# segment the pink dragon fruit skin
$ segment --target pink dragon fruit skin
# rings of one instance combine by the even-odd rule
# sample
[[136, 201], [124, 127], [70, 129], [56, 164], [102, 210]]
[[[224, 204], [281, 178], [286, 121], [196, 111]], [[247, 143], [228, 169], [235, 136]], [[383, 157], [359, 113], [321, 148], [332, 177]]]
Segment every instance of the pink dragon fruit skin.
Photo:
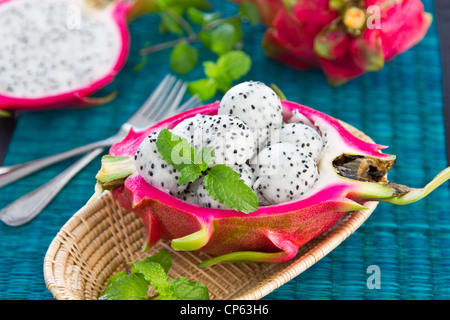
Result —
[[[0, 109], [13, 111], [16, 110], [23, 110], [32, 111], [46, 109], [87, 107], [100, 104], [107, 102], [113, 98], [114, 94], [99, 98], [93, 98], [90, 96], [112, 82], [124, 65], [128, 57], [130, 42], [130, 38], [127, 18], [129, 13], [133, 8], [133, 2], [124, 0], [116, 0], [105, 9], [103, 8], [97, 10], [108, 10], [106, 16], [114, 22], [116, 26], [118, 36], [120, 40], [120, 50], [116, 55], [116, 59], [114, 64], [108, 73], [96, 79], [91, 83], [85, 86], [76, 88], [75, 89], [47, 96], [37, 97], [24, 97], [9, 95], [4, 92], [0, 94]], [[4, 0], [0, 2], [0, 6], [7, 3], [21, 0]]]
[[[258, 7], [264, 17], [263, 21], [268, 28], [263, 38], [263, 49], [268, 57], [299, 70], [314, 68], [321, 68], [331, 85], [340, 85], [367, 72], [380, 70], [384, 64], [415, 45], [422, 40], [430, 26], [432, 19], [431, 15], [425, 12], [421, 0], [403, 0], [399, 1], [381, 0], [350, 1], [326, 0], [298, 0], [289, 2], [289, 8], [279, 0], [277, 7], [270, 1], [273, 8], [277, 8], [277, 13], [269, 16], [264, 12], [264, 1], [253, 1]], [[350, 34], [343, 26], [342, 19], [347, 7], [357, 6], [358, 2], [363, 4], [360, 9], [364, 12], [371, 8], [379, 8], [379, 27], [364, 27], [358, 35]], [[331, 3], [342, 3], [343, 8], [333, 8]], [[330, 54], [336, 47], [338, 54]], [[343, 34], [336, 36], [336, 29]], [[366, 18], [373, 13], [368, 11]]]
[[[357, 181], [340, 176], [333, 167], [334, 160], [343, 154], [361, 156], [378, 161], [395, 162], [395, 156], [382, 153], [383, 146], [362, 141], [344, 128], [338, 120], [311, 108], [287, 101], [282, 101], [284, 119], [288, 119], [296, 109], [318, 127], [334, 147], [326, 148], [319, 164], [320, 178], [313, 193], [301, 200], [269, 206], [260, 207], [257, 211], [246, 214], [233, 210], [211, 209], [188, 203], [172, 196], [152, 186], [136, 173], [129, 175], [121, 185], [112, 189], [113, 195], [124, 208], [137, 214], [144, 221], [145, 231], [145, 248], [148, 248], [161, 239], [172, 240], [172, 247], [176, 250], [197, 250], [217, 256], [201, 263], [199, 267], [207, 267], [220, 262], [267, 262], [276, 263], [290, 260], [297, 254], [298, 248], [321, 234], [332, 226], [346, 212], [365, 209], [364, 205], [365, 201], [383, 201], [398, 204], [407, 204], [421, 199], [450, 178], [450, 167], [443, 171], [423, 189], [412, 189], [399, 193], [403, 186], [390, 183], [380, 183], [372, 181]], [[167, 128], [172, 128], [181, 121], [199, 114], [206, 115], [216, 115], [219, 107], [219, 102], [211, 104], [181, 113], [140, 132], [131, 131], [126, 138], [112, 146], [109, 153], [113, 156], [133, 157], [141, 142], [152, 132]]]

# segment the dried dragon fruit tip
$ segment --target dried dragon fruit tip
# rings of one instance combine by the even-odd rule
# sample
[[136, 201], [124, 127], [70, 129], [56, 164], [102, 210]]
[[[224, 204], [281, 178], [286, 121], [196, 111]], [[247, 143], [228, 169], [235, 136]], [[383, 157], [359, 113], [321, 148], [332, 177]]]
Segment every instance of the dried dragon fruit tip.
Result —
[[102, 165], [99, 171], [96, 176], [97, 182], [105, 189], [109, 189], [113, 188], [117, 186], [123, 185], [123, 181], [129, 176], [135, 172], [135, 166], [132, 157], [124, 156], [115, 156], [107, 155], [102, 157]]
[[402, 195], [396, 196], [386, 199], [379, 199], [382, 201], [391, 203], [399, 205], [404, 205], [412, 203], [420, 200], [424, 198], [430, 194], [434, 190], [450, 179], [450, 167], [447, 168], [440, 172], [432, 181], [427, 184], [424, 188], [418, 189], [411, 188], [408, 192]]

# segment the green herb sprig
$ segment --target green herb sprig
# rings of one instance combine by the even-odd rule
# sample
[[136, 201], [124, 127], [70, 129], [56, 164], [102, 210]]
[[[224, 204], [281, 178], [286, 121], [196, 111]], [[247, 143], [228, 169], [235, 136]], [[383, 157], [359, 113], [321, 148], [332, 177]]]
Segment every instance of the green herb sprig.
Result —
[[251, 188], [244, 183], [239, 174], [229, 167], [223, 164], [219, 164], [209, 168], [210, 162], [213, 156], [213, 152], [211, 148], [202, 148], [202, 150], [197, 150], [191, 147], [189, 143], [184, 139], [171, 133], [168, 129], [163, 129], [159, 134], [156, 143], [158, 150], [165, 161], [180, 172], [178, 184], [181, 185], [194, 181], [204, 175], [205, 188], [211, 198], [223, 204], [227, 207], [247, 214], [258, 210], [258, 200]]
[[[103, 294], [99, 299], [102, 300], [209, 300], [209, 293], [207, 287], [202, 284], [198, 281], [192, 282], [186, 277], [181, 277], [169, 280], [167, 274], [172, 264], [172, 257], [168, 250], [164, 249], [156, 254], [137, 262], [129, 262], [127, 265], [127, 271], [115, 273], [109, 280]], [[151, 285], [156, 293], [155, 295], [149, 296], [148, 293]]]
[[170, 67], [176, 73], [182, 75], [190, 73], [199, 63], [199, 47], [193, 44], [197, 44], [218, 56], [216, 61], [202, 61], [205, 77], [189, 83], [188, 88], [191, 95], [197, 94], [201, 100], [207, 100], [213, 98], [218, 91], [225, 92], [231, 88], [233, 81], [237, 80], [247, 74], [251, 68], [251, 58], [242, 50], [244, 46], [243, 39], [243, 24], [248, 23], [253, 26], [257, 25], [260, 21], [260, 15], [256, 6], [250, 2], [244, 2], [239, 5], [237, 13], [231, 16], [223, 17], [221, 12], [211, 10], [212, 6], [207, 0], [140, 0], [142, 6], [150, 8], [152, 12], [160, 15], [160, 24], [159, 28], [161, 33], [166, 33], [176, 36], [174, 40], [148, 46], [140, 50], [142, 61], [135, 69], [141, 69], [148, 60], [147, 56], [152, 53], [171, 48], [170, 61]]

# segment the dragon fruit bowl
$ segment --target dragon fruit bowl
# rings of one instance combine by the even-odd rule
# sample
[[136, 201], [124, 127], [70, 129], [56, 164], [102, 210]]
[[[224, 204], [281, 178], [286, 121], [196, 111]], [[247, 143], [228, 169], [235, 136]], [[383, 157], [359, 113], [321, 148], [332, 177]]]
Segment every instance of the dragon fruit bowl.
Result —
[[[347, 212], [366, 210], [368, 201], [382, 201], [402, 205], [420, 200], [450, 178], [450, 168], [443, 170], [424, 188], [416, 189], [390, 182], [385, 176], [395, 163], [395, 156], [383, 153], [384, 146], [362, 140], [354, 135], [337, 119], [295, 102], [280, 99], [270, 88], [259, 82], [247, 81], [229, 90], [220, 101], [178, 114], [140, 132], [130, 131], [126, 138], [112, 146], [108, 155], [102, 159], [102, 167], [97, 175], [96, 194], [109, 189], [123, 208], [137, 214], [143, 221], [145, 228], [144, 250], [149, 248], [161, 239], [170, 240], [174, 249], [188, 251], [198, 250], [214, 256], [198, 265], [204, 267], [225, 262], [262, 262], [277, 263], [287, 261], [295, 257], [300, 247], [327, 231]], [[214, 148], [214, 158], [202, 174], [188, 183], [180, 184], [181, 172], [164, 161], [158, 151], [159, 138], [165, 129], [198, 147], [198, 140]], [[246, 206], [234, 208], [215, 194], [212, 181], [207, 176], [235, 155], [227, 165], [229, 170], [223, 180], [239, 179], [239, 183], [232, 186], [242, 191]], [[216, 142], [226, 135], [222, 129], [238, 138], [237, 144], [241, 149], [230, 147], [229, 140], [221, 145]], [[234, 200], [241, 192], [227, 189], [227, 185], [218, 180], [220, 190], [225, 189]], [[195, 132], [189, 131], [194, 127], [203, 132], [203, 136], [194, 141]], [[253, 134], [257, 138], [251, 141], [247, 138]], [[248, 210], [248, 203], [257, 203]], [[244, 197], [245, 192], [249, 192], [251, 197]]]

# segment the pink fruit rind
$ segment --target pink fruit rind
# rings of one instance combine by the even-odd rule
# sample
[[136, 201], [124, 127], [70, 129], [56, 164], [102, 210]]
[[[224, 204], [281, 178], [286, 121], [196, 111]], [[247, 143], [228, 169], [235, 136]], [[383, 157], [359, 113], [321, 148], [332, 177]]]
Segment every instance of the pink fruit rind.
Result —
[[[138, 173], [126, 178], [123, 186], [113, 190], [113, 195], [125, 209], [135, 212], [143, 220], [145, 227], [145, 247], [149, 247], [160, 239], [172, 240], [172, 246], [179, 250], [200, 250], [218, 257], [203, 263], [201, 266], [205, 267], [218, 262], [247, 261], [281, 262], [291, 259], [296, 255], [298, 248], [327, 230], [346, 212], [363, 209], [363, 205], [348, 197], [358, 193], [357, 185], [351, 180], [342, 180], [329, 184], [303, 200], [272, 206], [261, 207], [256, 211], [247, 215], [233, 210], [213, 209], [205, 208], [182, 201], [150, 185]], [[293, 110], [297, 109], [313, 122], [324, 122], [341, 137], [343, 142], [362, 154], [375, 157], [388, 159], [393, 156], [380, 153], [382, 146], [365, 142], [355, 137], [335, 119], [311, 108], [287, 101], [282, 101], [285, 116], [289, 117]], [[219, 101], [211, 104], [181, 113], [140, 132], [131, 131], [124, 140], [113, 145], [110, 150], [110, 155], [134, 155], [141, 141], [151, 133], [166, 128], [171, 128], [181, 121], [197, 114], [213, 115], [218, 113]]]
[[[0, 93], [0, 109], [8, 110], [12, 111], [17, 110], [38, 110], [62, 108], [77, 108], [94, 106], [105, 101], [101, 98], [90, 98], [90, 96], [98, 91], [102, 88], [111, 83], [125, 64], [129, 53], [130, 37], [127, 21], [127, 16], [133, 6], [132, 2], [124, 0], [115, 0], [114, 7], [110, 14], [116, 23], [119, 33], [122, 45], [121, 50], [113, 67], [108, 74], [86, 87], [55, 95], [39, 98], [27, 98], [8, 96]], [[0, 3], [0, 5], [5, 2], [14, 0], [6, 0]]]

